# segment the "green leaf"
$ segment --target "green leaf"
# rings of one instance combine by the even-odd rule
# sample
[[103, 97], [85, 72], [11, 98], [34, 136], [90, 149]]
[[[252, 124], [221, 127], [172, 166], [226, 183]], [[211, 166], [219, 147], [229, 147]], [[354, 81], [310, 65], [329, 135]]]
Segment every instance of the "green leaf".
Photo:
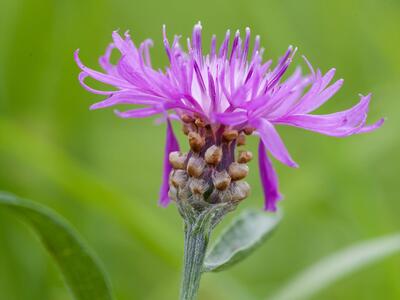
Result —
[[[120, 225], [124, 228], [149, 252], [161, 258], [166, 264], [177, 269], [180, 267], [181, 261], [180, 247], [181, 237], [176, 231], [171, 230], [171, 226], [163, 216], [166, 213], [155, 210], [150, 210], [140, 201], [132, 199], [132, 195], [127, 195], [119, 188], [113, 185], [91, 169], [86, 167], [68, 153], [30, 128], [29, 130], [14, 120], [6, 118], [0, 116], [0, 155], [29, 170], [31, 176], [43, 176], [48, 184], [60, 187], [74, 200], [84, 204], [91, 208], [105, 213], [112, 218], [112, 222]], [[29, 147], [29, 153], [25, 150]]]
[[269, 237], [278, 224], [281, 218], [281, 214], [276, 214], [272, 215], [259, 211], [249, 210], [244, 212], [232, 222], [232, 223], [221, 235], [217, 240], [206, 256], [203, 268], [203, 272], [217, 272], [228, 268], [247, 257], [249, 255]]
[[393, 234], [357, 244], [343, 250], [337, 252], [332, 255], [322, 259], [296, 276], [280, 289], [273, 297], [268, 299], [278, 300], [307, 299], [321, 290], [343, 277], [363, 267], [378, 261], [395, 253], [400, 251], [400, 234]]
[[0, 207], [4, 207], [9, 209], [26, 222], [36, 231], [45, 247], [55, 260], [61, 271], [68, 287], [76, 300], [109, 300], [113, 299], [109, 283], [97, 260], [92, 253], [87, 247], [83, 241], [65, 220], [47, 208], [30, 201], [22, 199], [7, 193], [0, 192]]

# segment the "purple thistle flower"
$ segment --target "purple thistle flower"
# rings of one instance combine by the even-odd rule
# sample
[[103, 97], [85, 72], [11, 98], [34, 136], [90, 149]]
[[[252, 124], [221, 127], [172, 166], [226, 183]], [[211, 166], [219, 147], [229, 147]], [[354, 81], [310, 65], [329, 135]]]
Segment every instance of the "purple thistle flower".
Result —
[[[90, 92], [107, 96], [106, 100], [92, 105], [91, 110], [122, 104], [140, 105], [142, 107], [122, 112], [115, 111], [117, 115], [123, 118], [141, 118], [161, 114], [167, 121], [167, 139], [165, 153], [163, 182], [160, 194], [160, 201], [162, 205], [168, 204], [169, 174], [172, 169], [170, 154], [179, 149], [169, 119], [181, 120], [190, 139], [202, 138], [206, 139], [196, 151], [191, 143], [192, 154], [198, 152], [202, 156], [206, 155], [202, 148], [215, 144], [223, 150], [222, 167], [215, 167], [215, 172], [224, 171], [235, 160], [233, 152], [245, 135], [253, 132], [259, 136], [259, 170], [265, 197], [265, 209], [272, 211], [276, 211], [276, 203], [280, 198], [277, 176], [266, 152], [281, 162], [291, 167], [297, 167], [276, 130], [274, 125], [287, 125], [297, 127], [327, 135], [341, 137], [372, 131], [383, 125], [383, 118], [371, 125], [366, 125], [367, 114], [371, 95], [361, 96], [360, 102], [348, 110], [324, 115], [316, 115], [311, 113], [325, 103], [339, 90], [343, 83], [342, 78], [331, 84], [336, 69], [331, 69], [325, 74], [313, 69], [310, 63], [306, 60], [311, 73], [304, 76], [299, 67], [284, 81], [284, 77], [296, 51], [291, 45], [273, 68], [271, 59], [263, 63], [262, 55], [265, 49], [260, 48], [260, 39], [257, 35], [250, 54], [250, 29], [246, 28], [244, 41], [237, 30], [230, 47], [231, 35], [229, 29], [218, 50], [216, 36], [212, 37], [210, 52], [206, 56], [203, 52], [201, 32], [202, 28], [200, 23], [194, 26], [192, 38], [187, 40], [187, 51], [180, 45], [180, 36], [175, 36], [171, 44], [167, 37], [164, 25], [163, 30], [163, 42], [170, 64], [165, 71], [154, 69], [151, 64], [149, 49], [153, 44], [151, 40], [146, 40], [136, 47], [127, 32], [122, 38], [116, 31], [112, 34], [113, 40], [100, 60], [103, 73], [90, 69], [83, 65], [78, 56], [78, 49], [75, 53], [75, 60], [82, 71], [79, 76], [80, 83]], [[110, 91], [97, 90], [88, 86], [85, 82], [86, 76], [113, 87]], [[115, 49], [122, 55], [114, 66], [110, 61], [111, 52]], [[233, 139], [224, 139], [224, 134], [233, 132]], [[200, 177], [207, 181], [216, 174], [211, 172], [205, 177]], [[193, 131], [200, 133], [200, 137], [188, 134]], [[185, 162], [185, 169], [190, 157], [190, 153]], [[224, 146], [224, 141], [232, 144]]]

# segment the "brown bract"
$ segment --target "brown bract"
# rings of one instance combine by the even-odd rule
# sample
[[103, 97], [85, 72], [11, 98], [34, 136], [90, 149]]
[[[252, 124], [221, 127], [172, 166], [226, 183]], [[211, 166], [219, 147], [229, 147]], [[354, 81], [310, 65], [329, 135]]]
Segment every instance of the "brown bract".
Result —
[[221, 161], [222, 157], [222, 149], [219, 147], [215, 145], [213, 145], [207, 149], [204, 156], [207, 163], [212, 165], [216, 165]]
[[193, 118], [190, 116], [186, 114], [185, 114], [181, 116], [181, 120], [185, 123], [191, 123], [193, 122]]
[[187, 171], [190, 176], [195, 177], [197, 178], [201, 176], [203, 172], [205, 167], [205, 163], [203, 159], [199, 157], [196, 157], [192, 156], [189, 160], [187, 164]]
[[198, 117], [195, 121], [195, 125], [198, 127], [203, 128], [206, 126], [206, 123], [204, 122], [205, 121], [199, 118]]
[[227, 130], [225, 130], [222, 135], [224, 140], [229, 142], [235, 140], [238, 136], [238, 132], [237, 130], [229, 129]]
[[244, 178], [248, 175], [249, 169], [249, 167], [245, 164], [234, 162], [232, 163], [231, 163], [228, 169], [229, 175], [231, 178], [231, 179], [235, 181], [240, 180]]
[[240, 163], [248, 163], [253, 157], [253, 156], [252, 152], [248, 151], [241, 151], [239, 152], [238, 161]]
[[232, 183], [231, 187], [232, 189], [232, 201], [239, 201], [243, 200], [249, 196], [250, 192], [251, 189], [249, 184], [245, 181], [240, 181], [242, 182], [236, 182]]
[[179, 188], [180, 188], [184, 187], [188, 179], [187, 173], [183, 170], [173, 170], [171, 173], [170, 177], [170, 181], [174, 187]]
[[205, 141], [204, 139], [199, 133], [195, 132], [191, 132], [188, 134], [189, 144], [191, 149], [195, 152], [200, 152], [205, 143]]
[[224, 170], [225, 171], [217, 172], [213, 175], [213, 183], [216, 189], [221, 190], [226, 190], [229, 186], [231, 182], [231, 179], [228, 173]]
[[242, 133], [240, 134], [239, 135], [237, 139], [237, 144], [238, 146], [242, 146], [246, 144], [246, 138], [244, 134]]
[[183, 154], [177, 151], [174, 151], [169, 154], [169, 161], [174, 169], [185, 169], [185, 163], [187, 158], [187, 154]]
[[250, 127], [245, 127], [243, 130], [243, 132], [247, 135], [251, 135], [255, 130], [254, 128]]

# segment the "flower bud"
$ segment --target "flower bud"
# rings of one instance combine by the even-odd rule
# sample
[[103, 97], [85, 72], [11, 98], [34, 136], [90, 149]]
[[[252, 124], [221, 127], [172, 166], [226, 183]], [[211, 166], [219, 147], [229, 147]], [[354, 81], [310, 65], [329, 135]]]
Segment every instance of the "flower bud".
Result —
[[252, 153], [249, 151], [240, 151], [239, 153], [238, 162], [241, 163], [248, 163], [253, 157]]
[[222, 157], [222, 149], [219, 147], [215, 145], [213, 145], [207, 149], [204, 156], [207, 163], [212, 165], [216, 165], [221, 161]]
[[214, 173], [212, 177], [215, 188], [219, 190], [224, 190], [228, 188], [231, 182], [231, 179], [227, 172], [225, 170], [223, 171]]
[[187, 156], [187, 154], [183, 154], [177, 151], [176, 151], [169, 153], [169, 161], [173, 168], [176, 169], [185, 169], [185, 163]]
[[228, 171], [230, 176], [232, 180], [237, 181], [235, 180], [240, 180], [244, 178], [248, 175], [249, 169], [249, 168], [246, 164], [236, 163], [238, 162], [234, 162], [230, 164]]
[[223, 135], [224, 140], [229, 142], [235, 140], [238, 136], [238, 132], [237, 130], [227, 129], [229, 130], [225, 130], [222, 135]]
[[189, 144], [191, 148], [194, 152], [200, 152], [201, 148], [204, 146], [205, 142], [204, 138], [199, 135], [199, 134], [195, 132], [191, 132], [188, 134]]
[[177, 188], [182, 188], [186, 185], [188, 178], [187, 173], [183, 170], [173, 170], [171, 173], [170, 177], [170, 181], [173, 186]]
[[192, 193], [198, 195], [202, 195], [206, 192], [208, 188], [208, 184], [202, 179], [191, 179], [189, 186]]
[[203, 159], [201, 158], [192, 156], [189, 160], [187, 166], [187, 171], [190, 176], [195, 177], [197, 178], [201, 176], [203, 172], [205, 167], [205, 163]]
[[243, 200], [249, 196], [250, 192], [251, 189], [249, 184], [247, 182], [243, 181], [241, 182], [236, 182], [231, 185], [231, 200], [235, 202]]

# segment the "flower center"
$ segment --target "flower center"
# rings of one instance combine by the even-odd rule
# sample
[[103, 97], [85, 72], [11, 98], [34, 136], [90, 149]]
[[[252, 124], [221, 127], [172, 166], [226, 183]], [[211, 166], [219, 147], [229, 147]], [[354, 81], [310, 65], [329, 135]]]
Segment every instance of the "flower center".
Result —
[[245, 145], [245, 134], [252, 134], [252, 130], [248, 128], [239, 131], [222, 125], [215, 127], [206, 123], [202, 118], [195, 118], [184, 114], [181, 118], [183, 122], [183, 131], [187, 136], [190, 149], [189, 153], [171, 152], [169, 158], [171, 164], [173, 168], [170, 175], [170, 186], [169, 197], [175, 201], [189, 201], [192, 206], [200, 209], [209, 204], [229, 202], [235, 205], [249, 196], [250, 190], [249, 184], [242, 180], [249, 174], [249, 168], [247, 164], [252, 158], [252, 152], [243, 150], [236, 153], [236, 147]]

